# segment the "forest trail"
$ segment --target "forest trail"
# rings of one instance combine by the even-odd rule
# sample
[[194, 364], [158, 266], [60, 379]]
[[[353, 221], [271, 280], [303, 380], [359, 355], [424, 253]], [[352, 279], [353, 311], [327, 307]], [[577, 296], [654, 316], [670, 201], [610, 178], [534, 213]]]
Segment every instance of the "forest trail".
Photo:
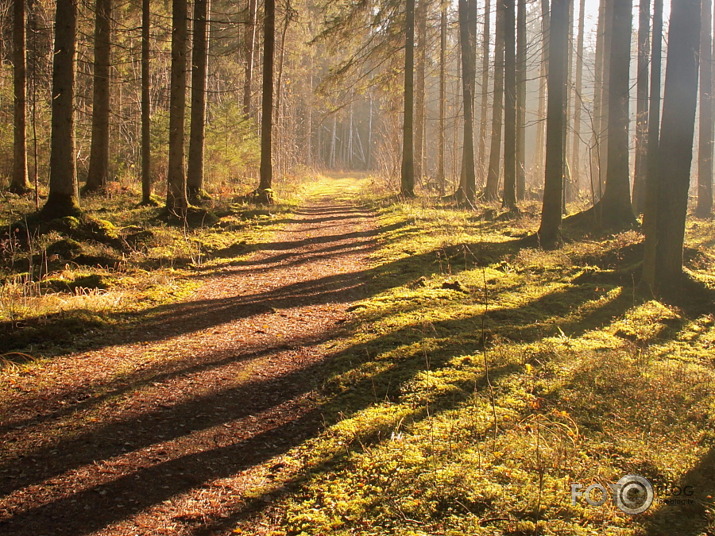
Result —
[[376, 246], [378, 230], [372, 214], [344, 192], [350, 180], [330, 180], [327, 188], [290, 215], [271, 243], [258, 244], [256, 253], [207, 277], [197, 293], [181, 303], [161, 307], [137, 328], [111, 336], [100, 349], [61, 357], [22, 376], [11, 386], [4, 387], [0, 437], [3, 447], [0, 463], [0, 533], [5, 535], [162, 534], [224, 534], [276, 468], [271, 460], [317, 432], [323, 424], [316, 391], [322, 380], [321, 369], [347, 317], [350, 304], [364, 296], [369, 276], [369, 255]]

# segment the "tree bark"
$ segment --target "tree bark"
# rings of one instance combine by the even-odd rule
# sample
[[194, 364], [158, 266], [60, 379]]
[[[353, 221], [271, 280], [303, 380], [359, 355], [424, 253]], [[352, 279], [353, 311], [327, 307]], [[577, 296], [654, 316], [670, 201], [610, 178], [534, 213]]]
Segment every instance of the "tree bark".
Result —
[[413, 127], [414, 99], [414, 57], [415, 11], [415, 0], [407, 0], [406, 6], [405, 39], [404, 110], [403, 141], [403, 150], [401, 172], [401, 195], [408, 197], [414, 197], [414, 158]]
[[28, 175], [26, 141], [26, 99], [27, 95], [26, 84], [26, 58], [25, 35], [25, 17], [24, 0], [13, 0], [13, 78], [14, 100], [14, 147], [13, 170], [10, 186], [10, 191], [17, 194], [25, 194], [31, 191]]
[[474, 122], [474, 94], [476, 63], [476, 37], [474, 33], [476, 28], [476, 0], [460, 0], [458, 4], [460, 40], [462, 65], [462, 78], [464, 117], [464, 147], [463, 151], [464, 179], [464, 194], [469, 202], [474, 202], [476, 197], [475, 163], [473, 126]]
[[446, 63], [447, 41], [447, 10], [448, 4], [442, 1], [440, 8], [440, 63], [439, 86], [439, 120], [438, 161], [437, 178], [441, 196], [445, 194], [446, 186], [445, 163], [445, 128], [446, 106]]
[[208, 26], [209, 0], [194, 0], [194, 25], [193, 30], [191, 104], [190, 131], [187, 179], [187, 194], [190, 202], [197, 202], [202, 199], [208, 197], [204, 189], [204, 154], [206, 107], [206, 89], [208, 53]]
[[170, 98], [168, 179], [166, 206], [169, 213], [180, 218], [185, 218], [188, 205], [186, 190], [186, 179], [184, 167], [184, 154], [186, 91], [187, 50], [187, 0], [172, 0], [172, 30]]
[[504, 3], [497, 0], [495, 42], [494, 80], [491, 146], [485, 192], [485, 200], [492, 201], [498, 199], [502, 137], [502, 120], [504, 97], [504, 56], [505, 52], [504, 35]]
[[613, 17], [612, 6], [613, 0], [601, 0], [599, 8], [599, 15], [595, 61], [595, 74], [593, 120], [593, 137], [592, 146], [594, 150], [592, 157], [592, 170], [595, 170], [596, 176], [591, 178], [593, 194], [594, 198], [600, 199], [603, 194], [603, 187], [605, 180], [607, 155], [606, 132], [608, 121], [608, 94], [607, 90], [609, 74], [610, 43], [612, 31], [612, 21]]
[[525, 161], [526, 144], [525, 142], [526, 108], [527, 58], [527, 35], [526, 0], [518, 0], [517, 15], [517, 39], [516, 62], [517, 108], [516, 143], [517, 148], [516, 161], [516, 180], [517, 200], [524, 200], [526, 188]]
[[112, 0], [96, 0], [95, 8], [96, 10], [94, 40], [94, 59], [92, 129], [92, 136], [88, 174], [83, 193], [94, 193], [104, 191], [107, 185], [109, 169], [109, 150], [110, 138], [109, 127], [110, 105], [110, 79], [111, 57], [110, 27], [112, 12]]
[[575, 62], [574, 107], [573, 132], [571, 158], [572, 180], [577, 191], [580, 180], [581, 173], [580, 166], [581, 132], [581, 117], [583, 98], [583, 88], [584, 44], [585, 38], [584, 34], [585, 24], [585, 0], [580, 0], [579, 8], [578, 37]]
[[75, 62], [76, 50], [77, 0], [56, 0], [55, 40], [53, 55], [51, 140], [50, 159], [50, 178], [48, 198], [40, 214], [44, 219], [52, 219], [67, 216], [76, 216], [80, 213], [77, 194], [74, 121]]
[[712, 215], [713, 199], [713, 137], [714, 133], [713, 116], [713, 108], [712, 35], [712, 0], [702, 0], [700, 59], [700, 101], [698, 171], [698, 194], [695, 212], [698, 217], [708, 217]]
[[608, 155], [607, 166], [606, 186], [599, 213], [601, 224], [607, 227], [628, 227], [635, 223], [630, 194], [629, 143], [629, 124], [630, 58], [632, 23], [632, 0], [617, 0], [613, 7], [613, 22], [609, 68], [608, 128], [607, 151]]
[[641, 214], [644, 209], [645, 200], [644, 196], [647, 171], [648, 147], [649, 84], [650, 40], [650, 0], [640, 0], [639, 15], [638, 46], [637, 91], [636, 129], [635, 148], [635, 167], [633, 193], [633, 206], [636, 214]]
[[607, 163], [605, 191], [602, 198], [590, 209], [574, 216], [578, 219], [586, 218], [592, 224], [609, 229], [621, 229], [634, 226], [636, 222], [631, 202], [629, 173], [629, 93], [630, 83], [629, 76], [632, 21], [632, 0], [617, 0], [612, 7], [613, 17], [611, 33], [610, 57], [608, 63], [608, 93], [604, 92], [604, 101], [608, 100], [607, 138], [606, 143]]
[[262, 105], [260, 179], [257, 195], [257, 200], [262, 203], [269, 204], [273, 202], [272, 189], [273, 172], [272, 163], [272, 141], [274, 77], [275, 22], [275, 0], [265, 0], [264, 9], [264, 47], [263, 70]]
[[537, 116], [537, 128], [533, 164], [534, 176], [538, 176], [542, 173], [544, 162], [544, 154], [546, 126], [546, 96], [549, 53], [549, 41], [550, 11], [549, 0], [541, 0], [541, 6], [542, 18], [541, 22], [542, 30], [542, 49], [541, 54], [540, 77]]
[[573, 67], [575, 57], [574, 52], [574, 0], [569, 2], [568, 39], [568, 45], [567, 52], [568, 56], [567, 63], [567, 84], [569, 88], [566, 98], [567, 98], [566, 105], [567, 109], [566, 120], [566, 129], [567, 135], [565, 149], [566, 160], [565, 164], [562, 203], [562, 211], [566, 215], [566, 202], [573, 200], [573, 193], [570, 160], [571, 156], [568, 152], [570, 148], [568, 145], [569, 139], [569, 134], [573, 133], [570, 123], [573, 117], [571, 107], [575, 100], [572, 95], [573, 89]]
[[246, 118], [251, 117], [252, 111], [251, 101], [255, 46], [257, 26], [257, 0], [248, 0], [248, 10], [249, 16], [248, 25], [245, 35], [245, 60], [244, 77], [243, 100], [243, 111]]
[[516, 40], [515, 27], [515, 0], [501, 0], [504, 5], [505, 78], [504, 137], [504, 182], [503, 207], [513, 210], [516, 206], [516, 165], [517, 141], [516, 137], [517, 123], [516, 66], [515, 44]]
[[416, 184], [421, 182], [424, 170], [425, 114], [425, 91], [427, 39], [427, 17], [429, 6], [429, 0], [419, 0], [416, 10], [417, 40], [415, 63], [415, 126], [414, 149], [414, 172]]
[[487, 117], [488, 109], [488, 93], [490, 65], [490, 38], [491, 0], [485, 0], [483, 32], [482, 37], [482, 67], [481, 90], [480, 116], [481, 118], [479, 139], [476, 159], [476, 163], [479, 167], [479, 172], [480, 182], [483, 182], [485, 177], [485, 154], [488, 123]]
[[614, 28], [614, 5], [618, 0], [601, 0], [605, 3], [604, 14], [603, 47], [602, 66], [602, 75], [600, 107], [601, 114], [600, 143], [600, 160], [599, 164], [600, 182], [600, 189], [605, 194], [604, 190], [608, 172], [608, 133], [610, 118], [610, 91], [611, 63]]
[[141, 63], [142, 76], [141, 99], [141, 144], [142, 162], [141, 166], [142, 180], [142, 204], [152, 204], [151, 194], [152, 190], [151, 165], [151, 109], [150, 86], [150, 27], [151, 21], [150, 0], [142, 0], [142, 40]]
[[280, 33], [280, 51], [277, 70], [275, 88], [274, 123], [274, 146], [279, 150], [274, 150], [275, 162], [278, 172], [282, 173], [284, 169], [285, 153], [280, 150], [284, 145], [281, 139], [283, 127], [283, 110], [281, 101], [283, 93], [282, 88], [282, 83], [284, 70], [285, 50], [285, 43], [288, 30], [292, 16], [291, 0], [287, 0], [285, 7], [285, 15], [282, 29]]
[[658, 156], [658, 169], [655, 176], [656, 202], [653, 213], [649, 215], [655, 225], [646, 229], [646, 244], [656, 253], [651, 257], [646, 256], [644, 264], [644, 281], [655, 294], [672, 291], [678, 288], [683, 280], [683, 248], [693, 145], [698, 84], [698, 67], [699, 33], [692, 30], [698, 27], [701, 15], [701, 0], [679, 0], [672, 4], [671, 11], [662, 124]]
[[[651, 55], [650, 92], [647, 159], [647, 172], [645, 190], [645, 201], [643, 219], [643, 229], [646, 236], [655, 237], [657, 232], [655, 215], [657, 211], [658, 199], [658, 174], [659, 160], [658, 156], [660, 129], [661, 89], [663, 26], [663, 0], [654, 0]], [[644, 241], [643, 281], [652, 289], [655, 283], [655, 266], [656, 244], [654, 239]]]
[[565, 158], [567, 83], [568, 61], [568, 45], [569, 3], [573, 0], [553, 0], [551, 8], [548, 82], [548, 103], [546, 133], [546, 160], [544, 192], [541, 224], [538, 233], [540, 243], [547, 248], [558, 242], [562, 215], [563, 182]]

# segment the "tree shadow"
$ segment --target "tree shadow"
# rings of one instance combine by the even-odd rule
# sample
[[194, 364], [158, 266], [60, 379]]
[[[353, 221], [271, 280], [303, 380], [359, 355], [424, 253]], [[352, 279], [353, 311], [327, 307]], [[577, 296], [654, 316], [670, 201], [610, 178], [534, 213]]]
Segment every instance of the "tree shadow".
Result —
[[650, 536], [670, 536], [677, 533], [678, 536], [696, 536], [713, 534], [715, 527], [715, 502], [713, 498], [715, 494], [715, 449], [711, 448], [698, 462], [693, 468], [683, 475], [677, 484], [682, 492], [688, 485], [693, 492], [690, 497], [684, 494], [668, 496], [667, 503], [660, 503], [655, 511], [647, 520], [645, 524], [645, 535]]
[[[328, 400], [293, 419], [249, 437], [242, 438], [238, 420], [266, 415], [275, 416], [277, 408], [299, 398], [334, 376], [347, 372], [381, 348], [387, 341], [379, 338], [364, 344], [359, 344], [321, 362], [275, 379], [251, 381], [246, 385], [198, 397], [169, 408], [160, 408], [120, 422], [110, 422], [54, 444], [28, 453], [22, 469], [11, 462], [0, 467], [0, 473], [12, 475], [3, 482], [0, 493], [8, 495], [14, 491], [33, 486], [53, 477], [92, 464], [99, 469], [102, 463], [136, 450], [144, 449], [222, 426], [229, 426], [238, 439], [227, 444], [132, 469], [130, 474], [63, 496], [44, 505], [29, 509], [0, 522], [0, 529], [5, 534], [34, 534], [51, 529], [53, 534], [88, 534], [193, 488], [210, 485], [213, 480], [230, 476], [287, 451], [323, 430], [327, 422], [336, 421], [346, 413], [354, 413], [376, 402], [396, 395], [398, 386], [425, 368], [421, 353], [378, 374], [368, 375]], [[432, 406], [433, 410], [446, 409], [463, 400], [483, 381], [463, 380], [455, 391], [438, 397]], [[350, 450], [385, 438], [387, 430], [383, 422], [380, 428], [367, 430], [350, 445]], [[447, 363], [449, 354], [464, 351], [464, 345], [455, 343], [446, 347], [444, 357], [433, 361], [432, 368], [438, 368]], [[509, 363], [491, 370], [491, 379], [516, 371], [519, 366]], [[401, 341], [419, 336], [412, 325], [389, 339]], [[343, 449], [316, 469], [321, 470], [347, 455], [348, 450]], [[427, 416], [426, 408], [417, 408], [412, 418], [418, 420]]]
[[[9, 534], [37, 534], [51, 529], [53, 534], [87, 534], [142, 511], [176, 495], [250, 468], [285, 452], [320, 433], [330, 421], [339, 419], [340, 412], [358, 412], [376, 401], [399, 397], [399, 386], [425, 368], [423, 356], [417, 353], [340, 390], [331, 393], [330, 378], [352, 370], [385, 350], [409, 345], [424, 338], [423, 326], [419, 322], [351, 347], [321, 362], [269, 380], [254, 378], [242, 385], [200, 396], [173, 406], [153, 410], [122, 421], [87, 426], [87, 431], [28, 453], [19, 472], [15, 461], [0, 467], [0, 474], [9, 475], [0, 486], [0, 494], [36, 485], [55, 476], [158, 444], [233, 423], [238, 420], [270, 412], [321, 387], [333, 398], [279, 424], [270, 423], [258, 434], [244, 438], [239, 431], [233, 441], [142, 467], [109, 482], [68, 494], [47, 504], [26, 510], [0, 523], [0, 531]], [[338, 274], [280, 286], [273, 290], [217, 300], [204, 300], [154, 308], [138, 320], [142, 325], [117, 337], [124, 342], [144, 342], [163, 339], [240, 318], [269, 313], [273, 309], [331, 303], [349, 303], [410, 282], [417, 277], [437, 273], [444, 258], [468, 258], [463, 268], [455, 264], [455, 271], [491, 263], [519, 248], [516, 242], [464, 244], [410, 256], [353, 273]], [[527, 342], [545, 337], [544, 325], [568, 315], [597, 295], [593, 284], [572, 285], [514, 308], [491, 308], [487, 314], [487, 328], [495, 334]], [[237, 361], [257, 358], [286, 348], [272, 347], [235, 355], [207, 355], [200, 364], [190, 361], [122, 377], [100, 397], [80, 402], [75, 407], [42, 417], [46, 420], [65, 416], [154, 382], [163, 382], [184, 375], [222, 367]], [[444, 338], [430, 365], [437, 369], [457, 355], [479, 351], [487, 341], [474, 329], [481, 324], [482, 314], [436, 322], [431, 325], [437, 334], [468, 334], [461, 338]], [[614, 300], [597, 305], [581, 316], [557, 325], [571, 335], [605, 325], [633, 304], [624, 291]], [[456, 382], [454, 391], [438, 396], [431, 411], [446, 410], [465, 400], [484, 380]], [[345, 235], [332, 235], [325, 240], [300, 242], [328, 246], [312, 253], [318, 259], [341, 250], [341, 245], [327, 245], [345, 239]], [[351, 449], [362, 448], [360, 443], [380, 442], [390, 430], [377, 429], [352, 444]], [[499, 364], [490, 373], [492, 381], [518, 370], [514, 362]], [[227, 519], [215, 522], [214, 528], [228, 527], [246, 513], [245, 507]], [[345, 449], [310, 472], [320, 472], [345, 457]], [[356, 235], [365, 251], [371, 250], [376, 234]], [[316, 344], [341, 335], [338, 330], [299, 344]], [[418, 407], [411, 418], [416, 421], [427, 415]], [[97, 349], [107, 345], [107, 341], [97, 341]], [[307, 475], [294, 479], [297, 486]], [[13, 426], [35, 423], [16, 422]], [[268, 264], [290, 259], [285, 257]]]

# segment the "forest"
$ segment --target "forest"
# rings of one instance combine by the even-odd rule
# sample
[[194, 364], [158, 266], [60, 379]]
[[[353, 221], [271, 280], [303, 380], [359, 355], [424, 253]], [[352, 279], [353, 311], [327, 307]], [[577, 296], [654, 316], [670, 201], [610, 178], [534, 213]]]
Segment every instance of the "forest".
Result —
[[0, 535], [514, 536], [707, 536], [715, 534], [715, 166], [715, 1], [697, 0], [0, 0]]

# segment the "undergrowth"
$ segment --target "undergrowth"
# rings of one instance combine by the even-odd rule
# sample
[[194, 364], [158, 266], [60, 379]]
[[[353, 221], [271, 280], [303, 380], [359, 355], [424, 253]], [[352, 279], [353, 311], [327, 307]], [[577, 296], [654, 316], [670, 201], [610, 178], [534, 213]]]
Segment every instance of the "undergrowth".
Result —
[[[280, 476], [267, 475], [266, 485], [254, 493], [272, 505], [234, 530], [281, 535], [373, 534], [416, 535], [705, 535], [715, 530], [715, 465], [715, 367], [715, 313], [701, 295], [692, 297], [693, 307], [663, 303], [639, 295], [635, 282], [601, 276], [636, 264], [641, 235], [634, 231], [608, 236], [582, 236], [553, 251], [521, 248], [515, 239], [536, 229], [538, 207], [527, 206], [518, 219], [495, 218], [484, 210], [461, 211], [424, 202], [380, 202], [365, 196], [377, 212], [381, 232], [370, 297], [354, 306], [355, 316], [349, 337], [336, 342], [327, 379], [323, 384], [325, 431], [275, 461], [285, 468]], [[619, 510], [609, 498], [600, 508], [571, 498], [571, 484], [614, 483], [627, 474], [643, 475], [656, 486], [655, 502], [647, 512], [632, 517]], [[688, 228], [688, 270], [706, 297], [713, 287], [713, 221], [694, 220]], [[692, 496], [677, 496], [674, 486], [692, 486]]]
[[6, 356], [0, 365], [38, 359], [81, 348], [109, 329], [135, 325], [162, 305], [179, 300], [191, 294], [199, 284], [199, 276], [209, 276], [250, 253], [256, 245], [266, 241], [282, 225], [281, 218], [298, 204], [302, 191], [293, 186], [271, 209], [235, 201], [239, 196], [226, 194], [204, 202], [205, 219], [188, 225], [168, 225], [161, 216], [161, 207], [138, 206], [137, 193], [124, 189], [113, 189], [108, 195], [84, 198], [82, 218], [67, 218], [39, 224], [33, 222], [33, 207], [28, 199], [7, 195], [0, 211], [0, 352]]

